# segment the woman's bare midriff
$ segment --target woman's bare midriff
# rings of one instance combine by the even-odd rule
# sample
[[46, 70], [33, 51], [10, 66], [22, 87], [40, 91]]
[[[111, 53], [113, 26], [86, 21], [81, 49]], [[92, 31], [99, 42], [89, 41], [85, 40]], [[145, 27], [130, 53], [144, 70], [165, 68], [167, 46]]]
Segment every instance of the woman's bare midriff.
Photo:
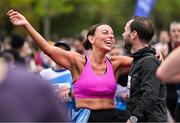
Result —
[[93, 110], [98, 110], [109, 109], [113, 109], [114, 107], [114, 100], [110, 99], [106, 99], [94, 98], [89, 98], [85, 99], [76, 99], [76, 107], [79, 108], [87, 108]]

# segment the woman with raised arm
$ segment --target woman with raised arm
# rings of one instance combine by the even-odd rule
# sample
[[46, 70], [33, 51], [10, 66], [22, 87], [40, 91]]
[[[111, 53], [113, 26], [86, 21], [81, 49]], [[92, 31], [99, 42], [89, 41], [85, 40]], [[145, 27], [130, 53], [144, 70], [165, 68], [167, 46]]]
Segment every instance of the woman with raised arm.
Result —
[[[75, 52], [70, 51], [66, 51], [57, 47], [49, 45], [46, 41], [31, 25], [26, 19], [23, 15], [16, 11], [10, 10], [7, 14], [14, 25], [19, 26], [23, 26], [28, 33], [30, 34], [34, 41], [41, 49], [45, 53], [50, 57], [58, 64], [70, 70], [72, 74], [73, 78], [74, 86], [74, 94], [77, 108], [82, 109], [86, 109], [86, 113], [87, 118], [86, 118], [88, 122], [101, 121], [114, 121], [118, 122], [118, 114], [114, 107], [114, 96], [116, 88], [116, 83], [118, 75], [119, 69], [121, 69], [129, 67], [132, 61], [132, 58], [125, 56], [116, 56], [109, 60], [105, 55], [111, 50], [114, 43], [114, 36], [112, 28], [106, 24], [98, 24], [91, 27], [87, 35], [87, 39], [85, 43], [85, 49], [91, 48], [92, 50], [89, 55], [82, 55]], [[76, 118], [77, 121], [80, 118]]]

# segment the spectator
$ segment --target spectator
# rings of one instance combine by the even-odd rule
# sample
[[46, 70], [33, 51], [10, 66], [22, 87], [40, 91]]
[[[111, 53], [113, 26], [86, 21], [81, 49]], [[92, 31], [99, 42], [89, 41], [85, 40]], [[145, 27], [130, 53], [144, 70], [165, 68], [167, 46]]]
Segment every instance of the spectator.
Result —
[[7, 52], [8, 52], [12, 54], [14, 58], [15, 62], [15, 64], [21, 64], [25, 65], [25, 61], [24, 57], [21, 56], [21, 50], [23, 49], [24, 43], [25, 42], [23, 38], [18, 35], [12, 35], [11, 37], [10, 44], [11, 48], [4, 51]]
[[[157, 76], [164, 81], [165, 81], [169, 84], [167, 85], [168, 93], [168, 97], [172, 97], [170, 98], [168, 98], [167, 103], [172, 116], [174, 117], [176, 122], [180, 122], [180, 115], [179, 117], [180, 111], [180, 86], [179, 84], [175, 85], [171, 83], [176, 82], [178, 82], [179, 79], [178, 74], [178, 65], [179, 57], [178, 55], [179, 49], [178, 47], [180, 46], [180, 22], [172, 22], [170, 25], [170, 34], [171, 40], [168, 46], [169, 46], [169, 53], [175, 49], [175, 52], [171, 54], [170, 55], [160, 67], [157, 72]], [[178, 48], [177, 50], [176, 49], [177, 48]], [[172, 60], [173, 58], [173, 62]]]
[[[68, 109], [69, 118], [72, 119], [73, 113], [74, 112], [73, 109], [75, 106], [74, 102], [74, 98], [70, 95], [70, 92], [73, 90], [72, 85], [72, 76], [70, 71], [63, 67], [57, 64], [55, 64], [55, 66], [45, 69], [44, 69], [39, 73], [41, 77], [45, 79], [46, 80], [50, 81], [53, 85], [55, 90], [59, 96], [59, 98], [63, 101], [67, 103]], [[67, 43], [64, 42], [66, 41], [57, 41], [54, 46], [58, 47], [59, 48], [63, 49], [67, 51], [70, 51], [70, 48]]]
[[79, 34], [78, 34], [74, 36], [73, 39], [72, 46], [75, 50], [77, 52], [81, 54], [86, 54], [86, 52], [84, 48], [82, 42], [83, 44], [84, 38], [84, 37]]

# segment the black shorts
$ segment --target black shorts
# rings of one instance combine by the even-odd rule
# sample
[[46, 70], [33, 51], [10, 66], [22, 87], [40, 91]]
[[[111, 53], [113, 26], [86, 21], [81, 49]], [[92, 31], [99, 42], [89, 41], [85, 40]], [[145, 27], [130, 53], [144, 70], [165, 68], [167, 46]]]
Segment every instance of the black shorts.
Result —
[[119, 112], [115, 109], [109, 109], [107, 110], [91, 110], [90, 116], [89, 117], [88, 122], [118, 122], [119, 120]]

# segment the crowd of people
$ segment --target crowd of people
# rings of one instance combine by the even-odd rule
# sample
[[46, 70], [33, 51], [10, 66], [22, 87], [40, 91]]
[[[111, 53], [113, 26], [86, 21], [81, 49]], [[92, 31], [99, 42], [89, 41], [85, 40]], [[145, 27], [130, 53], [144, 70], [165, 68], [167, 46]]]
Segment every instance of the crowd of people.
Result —
[[[71, 41], [61, 40], [53, 42], [47, 41], [36, 31], [25, 17], [20, 13], [14, 10], [9, 10], [7, 14], [13, 25], [23, 27], [27, 31], [31, 38], [24, 39], [16, 35], [11, 36], [11, 38], [4, 39], [0, 55], [2, 63], [0, 63], [0, 70], [5, 72], [0, 77], [0, 91], [2, 91], [0, 100], [4, 102], [0, 106], [1, 112], [0, 121], [44, 121], [89, 122], [125, 122], [129, 123], [144, 122], [179, 122], [180, 101], [180, 86], [172, 83], [179, 82], [179, 78], [178, 59], [180, 39], [180, 22], [171, 22], [169, 32], [166, 30], [161, 31], [157, 37], [154, 25], [149, 19], [142, 17], [133, 17], [125, 24], [124, 29], [123, 38], [121, 41], [115, 40], [113, 30], [110, 25], [103, 23], [94, 25], [87, 31], [86, 36], [80, 34], [72, 37]], [[24, 66], [28, 72], [23, 72], [19, 65]], [[10, 99], [7, 95], [13, 93], [14, 98]], [[125, 42], [123, 46], [119, 45], [120, 42]], [[6, 88], [3, 83], [9, 83]], [[16, 105], [10, 107], [13, 101]], [[152, 39], [158, 41], [152, 43]], [[4, 110], [5, 106], [10, 108]], [[163, 83], [168, 81], [169, 84]], [[33, 49], [35, 45], [37, 49]], [[171, 55], [167, 55], [172, 51]], [[21, 74], [24, 77], [20, 78]], [[39, 102], [43, 102], [41, 105]]]

